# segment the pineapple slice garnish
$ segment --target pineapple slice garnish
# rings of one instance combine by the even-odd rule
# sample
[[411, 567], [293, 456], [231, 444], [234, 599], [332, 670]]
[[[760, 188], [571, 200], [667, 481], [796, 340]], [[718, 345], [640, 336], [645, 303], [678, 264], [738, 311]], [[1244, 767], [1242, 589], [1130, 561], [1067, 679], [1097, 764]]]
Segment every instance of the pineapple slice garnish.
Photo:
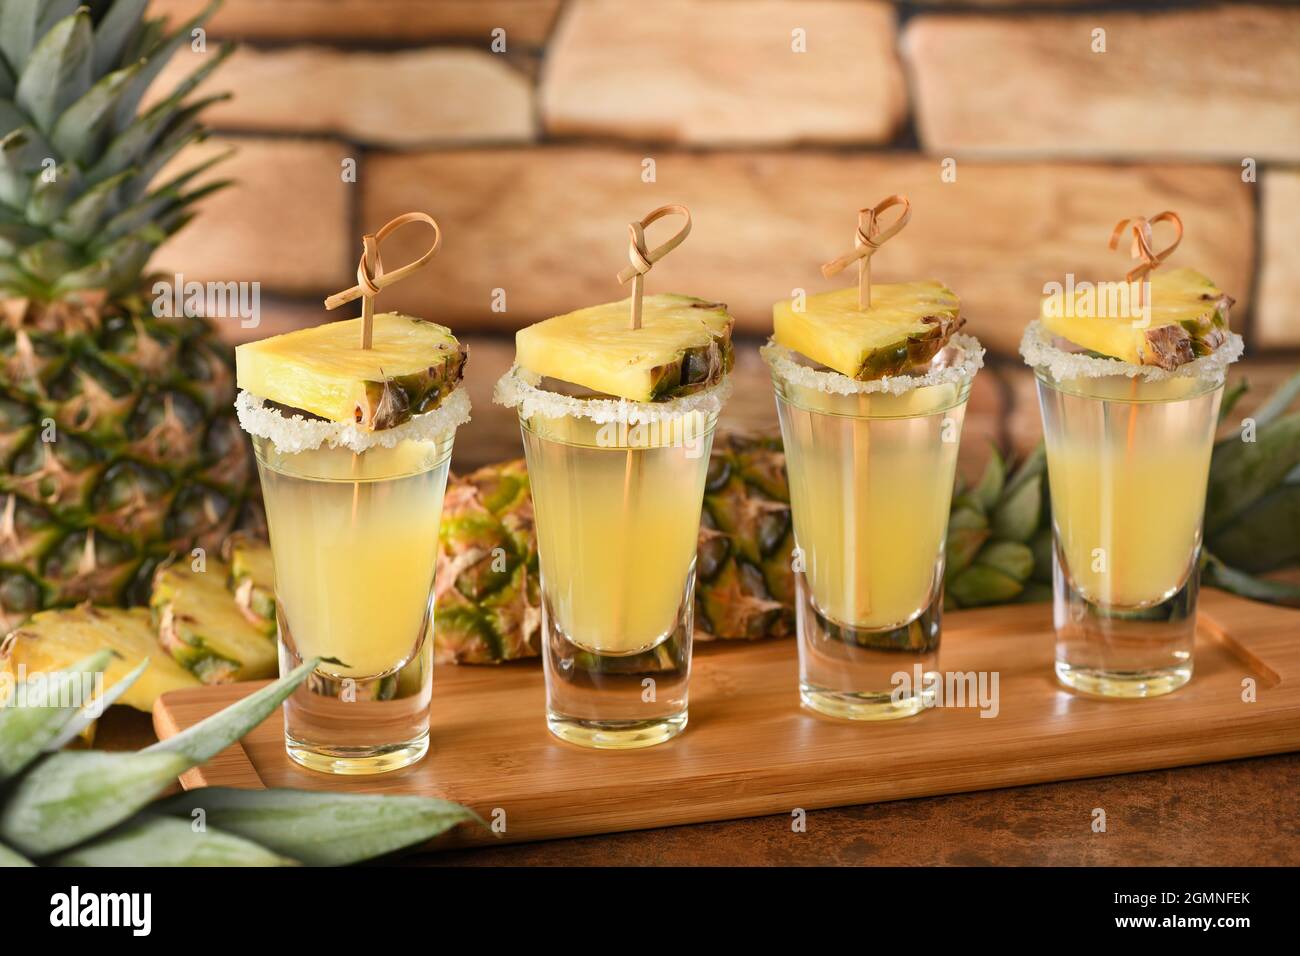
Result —
[[103, 648], [110, 648], [117, 655], [108, 666], [103, 677], [105, 689], [119, 680], [146, 658], [150, 661], [145, 671], [118, 701], [139, 710], [149, 712], [160, 695], [170, 691], [201, 686], [199, 680], [177, 662], [160, 646], [148, 612], [144, 608], [122, 609], [81, 606], [71, 609], [40, 612], [8, 635], [0, 646], [0, 673], [8, 674], [15, 682], [21, 675], [29, 676], [65, 668]]
[[857, 286], [807, 297], [801, 310], [796, 310], [794, 300], [783, 300], [773, 306], [775, 342], [813, 361], [855, 379], [864, 381], [910, 372], [928, 363], [965, 321], [959, 316], [959, 301], [954, 292], [935, 280], [892, 284], [874, 284], [871, 290], [871, 308], [859, 308]]
[[[1102, 282], [1076, 288], [1072, 310], [1058, 297], [1044, 297], [1039, 317], [1050, 332], [1088, 350], [1134, 364], [1151, 365], [1170, 370], [1214, 351], [1228, 339], [1228, 313], [1233, 300], [1204, 275], [1190, 268], [1154, 272], [1150, 279], [1150, 324], [1143, 325], [1121, 282]], [[1130, 314], [1111, 314], [1125, 311], [1112, 305], [1127, 303]]]
[[408, 420], [412, 415], [432, 410], [461, 383], [467, 352], [447, 327], [396, 313], [374, 315], [372, 349], [360, 349], [361, 318], [345, 320], [287, 333], [236, 347], [237, 387], [269, 401], [333, 421], [354, 423], [370, 430], [388, 429]]
[[516, 332], [516, 361], [520, 366], [536, 374], [576, 385], [604, 394], [639, 402], [665, 401], [705, 389], [720, 382], [732, 366], [732, 318], [723, 304], [677, 294], [656, 294], [643, 297], [641, 329], [629, 329], [629, 300], [602, 304], [548, 319]]

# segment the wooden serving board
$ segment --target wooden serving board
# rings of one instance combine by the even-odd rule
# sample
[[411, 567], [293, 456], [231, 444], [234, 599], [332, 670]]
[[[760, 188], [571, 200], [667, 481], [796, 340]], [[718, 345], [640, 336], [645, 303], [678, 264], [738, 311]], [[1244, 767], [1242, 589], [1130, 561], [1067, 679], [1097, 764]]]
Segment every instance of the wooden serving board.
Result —
[[[285, 756], [279, 712], [233, 747], [181, 779], [186, 786], [287, 787], [436, 795], [466, 804], [487, 818], [504, 809], [507, 829], [499, 836], [463, 826], [455, 839], [461, 842], [523, 841], [620, 831], [1096, 776], [1300, 750], [1300, 611], [1275, 608], [1208, 589], [1202, 596], [1193, 681], [1170, 696], [1148, 700], [1095, 700], [1063, 690], [1052, 675], [1053, 640], [1049, 606], [1029, 604], [946, 615], [940, 669], [1000, 672], [1000, 713], [990, 720], [973, 708], [936, 708], [904, 721], [853, 723], [815, 716], [798, 707], [796, 646], [793, 640], [698, 648], [691, 680], [690, 725], [681, 737], [659, 747], [629, 752], [588, 751], [554, 739], [545, 728], [543, 679], [539, 663], [486, 667], [438, 667], [435, 674], [430, 753], [415, 767], [375, 777], [334, 777], [300, 769]], [[240, 683], [164, 694], [153, 711], [159, 737], [171, 736], [261, 685]], [[1256, 701], [1242, 701], [1245, 678], [1254, 678]]]

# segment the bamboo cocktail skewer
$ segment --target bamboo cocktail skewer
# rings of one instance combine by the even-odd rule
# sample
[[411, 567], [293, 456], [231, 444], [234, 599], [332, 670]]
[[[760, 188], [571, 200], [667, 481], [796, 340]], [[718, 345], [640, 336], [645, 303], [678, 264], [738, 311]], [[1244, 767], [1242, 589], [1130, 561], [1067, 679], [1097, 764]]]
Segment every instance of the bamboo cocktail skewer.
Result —
[[[821, 271], [824, 277], [830, 278], [856, 262], [858, 269], [858, 308], [864, 312], [871, 308], [871, 258], [883, 244], [901, 231], [910, 220], [910, 202], [905, 195], [896, 194], [887, 197], [874, 206], [859, 209], [853, 250], [823, 265]], [[864, 503], [870, 492], [869, 421], [865, 421], [859, 429], [856, 422], [850, 423], [852, 438], [853, 472], [855, 477], [859, 476]], [[903, 207], [895, 220], [885, 231], [880, 228], [879, 217], [882, 212], [895, 206]], [[870, 613], [873, 602], [869, 582], [861, 603], [863, 612]], [[863, 415], [870, 415], [870, 397], [864, 394], [860, 398]], [[869, 562], [863, 558], [863, 581], [868, 580]], [[852, 506], [856, 512], [858, 495], [853, 495]], [[856, 550], [850, 549], [856, 566], [858, 558]]]
[[[629, 242], [628, 253], [630, 264], [616, 275], [620, 285], [632, 280], [630, 301], [629, 330], [636, 331], [642, 328], [642, 302], [644, 290], [644, 275], [660, 260], [679, 246], [689, 235], [692, 225], [691, 214], [686, 206], [679, 204], [668, 204], [657, 208], [640, 220], [629, 224]], [[658, 220], [674, 214], [683, 216], [685, 221], [679, 231], [652, 251], [646, 248], [645, 229]], [[633, 449], [629, 447], [626, 453], [623, 498], [623, 511], [625, 516], [630, 515], [637, 462]], [[626, 629], [626, 608], [616, 616], [622, 618]]]
[[[438, 250], [441, 240], [441, 229], [432, 217], [422, 212], [408, 212], [389, 221], [376, 233], [363, 235], [363, 252], [357, 268], [357, 284], [324, 299], [325, 309], [330, 310], [362, 297], [362, 327], [359, 347], [363, 350], [373, 349], [373, 331], [374, 299], [381, 290], [408, 277], [427, 264]], [[410, 223], [423, 223], [434, 229], [434, 240], [428, 250], [417, 259], [391, 272], [384, 272], [379, 251], [380, 243], [399, 228]], [[358, 522], [360, 480], [354, 480], [351, 521], [354, 527]], [[360, 456], [354, 452], [352, 458], [352, 472], [356, 479]]]

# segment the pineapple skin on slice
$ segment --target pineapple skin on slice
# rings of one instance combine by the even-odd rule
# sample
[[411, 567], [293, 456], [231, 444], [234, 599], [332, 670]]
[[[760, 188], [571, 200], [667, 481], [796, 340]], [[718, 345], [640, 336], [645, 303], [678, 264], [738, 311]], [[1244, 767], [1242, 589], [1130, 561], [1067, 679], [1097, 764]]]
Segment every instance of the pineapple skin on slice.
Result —
[[872, 285], [870, 309], [859, 309], [856, 286], [807, 297], [802, 310], [797, 312], [791, 299], [773, 304], [774, 338], [777, 343], [849, 377], [863, 381], [905, 373], [929, 362], [963, 324], [958, 296], [939, 281], [927, 280], [902, 283]]
[[236, 347], [236, 375], [238, 387], [264, 399], [336, 422], [354, 423], [372, 431], [393, 427], [434, 408], [461, 383], [468, 352], [447, 327], [396, 313], [382, 313], [373, 317], [373, 348], [360, 349], [361, 319], [342, 320], [263, 339]]
[[125, 609], [105, 608], [83, 605], [75, 608], [40, 612], [8, 635], [0, 646], [0, 671], [17, 681], [20, 667], [24, 674], [45, 673], [68, 667], [101, 648], [110, 648], [116, 655], [103, 674], [105, 689], [119, 680], [146, 658], [150, 661], [145, 670], [118, 702], [149, 713], [159, 695], [170, 691], [201, 686], [197, 677], [174, 661], [160, 645], [148, 611], [142, 608]]
[[159, 641], [178, 663], [192, 672], [206, 685], [272, 677], [277, 673], [277, 649], [274, 639], [248, 622], [237, 606], [226, 585], [231, 569], [223, 562], [209, 558], [205, 572], [194, 571], [187, 562], [161, 566], [155, 575], [150, 605]]
[[625, 300], [589, 307], [539, 322], [516, 332], [516, 361], [522, 367], [540, 375], [637, 402], [668, 401], [718, 384], [733, 366], [732, 329], [735, 321], [723, 304], [677, 294], [657, 294], [643, 297], [641, 329], [629, 329], [630, 300]]
[[228, 586], [234, 596], [236, 605], [249, 623], [266, 635], [274, 637], [277, 629], [272, 553], [269, 544], [243, 533], [237, 533], [225, 541], [224, 552], [230, 567]]
[[1151, 324], [1137, 328], [1134, 316], [1115, 314], [1096, 315], [1098, 311], [1109, 313], [1119, 311], [1108, 306], [1099, 310], [1101, 303], [1116, 302], [1124, 282], [1100, 282], [1094, 288], [1076, 287], [1073, 314], [1066, 315], [1060, 297], [1044, 296], [1039, 318], [1050, 332], [1080, 347], [1134, 364], [1149, 365], [1171, 370], [1214, 351], [1228, 339], [1229, 313], [1233, 300], [1204, 275], [1190, 268], [1153, 273], [1150, 282]]

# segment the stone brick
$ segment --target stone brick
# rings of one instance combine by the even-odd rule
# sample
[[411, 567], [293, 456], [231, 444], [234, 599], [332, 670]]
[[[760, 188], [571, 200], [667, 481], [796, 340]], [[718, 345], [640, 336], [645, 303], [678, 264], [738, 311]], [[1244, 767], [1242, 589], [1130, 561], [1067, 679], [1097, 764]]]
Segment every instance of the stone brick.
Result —
[[166, 178], [215, 152], [236, 146], [235, 156], [211, 169], [206, 178], [233, 178], [236, 183], [201, 203], [201, 216], [160, 249], [151, 266], [167, 272], [181, 271], [188, 280], [260, 281], [263, 293], [325, 294], [352, 283], [361, 239], [353, 233], [350, 208], [356, 184], [341, 182], [341, 163], [348, 151], [341, 143], [325, 140], [271, 140], [250, 138], [233, 140], [215, 137], [182, 153], [161, 176]]
[[[500, 56], [466, 49], [424, 49], [378, 53], [342, 52], [315, 45], [262, 51], [242, 47], [200, 87], [201, 93], [230, 92], [234, 98], [212, 105], [203, 115], [210, 126], [247, 132], [334, 134], [358, 142], [401, 146], [445, 142], [511, 142], [531, 139], [534, 133], [532, 82]], [[150, 90], [151, 98], [163, 98], [211, 52], [182, 51], [171, 62]]]
[[[887, 3], [842, 3], [835, 0], [748, 0], [743, 5], [705, 0], [663, 0], [649, 5], [612, 0], [577, 0], [562, 16], [549, 50], [543, 75], [542, 106], [547, 131], [560, 135], [600, 135], [695, 144], [887, 142], [906, 115], [904, 79], [895, 54], [895, 16]], [[796, 53], [794, 31], [802, 31], [806, 51]]]
[[1262, 259], [1256, 310], [1254, 344], [1261, 347], [1300, 348], [1300, 172], [1293, 170], [1268, 170], [1262, 177]]
[[[919, 134], [926, 149], [943, 155], [1113, 157], [1191, 156], [1229, 159], [1300, 159], [1300, 57], [1296, 53], [1300, 10], [1234, 4], [1207, 9], [1130, 13], [1103, 11], [1064, 15], [919, 15], [908, 23], [901, 46], [912, 75]], [[1105, 30], [1106, 53], [1093, 53], [1093, 30]]]

